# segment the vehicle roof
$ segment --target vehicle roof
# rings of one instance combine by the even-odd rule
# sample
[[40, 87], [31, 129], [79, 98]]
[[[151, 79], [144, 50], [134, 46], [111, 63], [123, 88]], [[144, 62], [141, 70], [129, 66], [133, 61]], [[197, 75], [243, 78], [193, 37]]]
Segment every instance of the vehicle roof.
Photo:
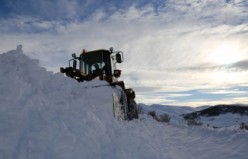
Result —
[[105, 49], [97, 49], [99, 50], [86, 51], [84, 52], [83, 50], [82, 54], [86, 54], [100, 52], [106, 52], [110, 53], [110, 51]]

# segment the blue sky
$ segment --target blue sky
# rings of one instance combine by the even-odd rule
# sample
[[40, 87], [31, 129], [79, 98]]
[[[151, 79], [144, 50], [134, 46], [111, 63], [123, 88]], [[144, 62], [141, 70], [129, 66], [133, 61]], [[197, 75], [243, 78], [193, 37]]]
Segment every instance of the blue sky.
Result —
[[139, 1], [127, 0], [123, 1], [105, 0], [8, 0], [1, 0], [0, 5], [0, 52], [2, 53], [15, 48], [18, 44], [22, 44], [24, 52], [32, 58], [40, 60], [40, 65], [54, 72], [58, 72], [60, 66], [66, 66], [72, 52], [80, 53], [83, 48], [89, 50], [113, 47], [117, 50], [123, 50], [125, 57], [125, 62], [117, 67], [123, 70], [122, 78], [128, 86], [133, 87], [137, 95], [137, 102], [150, 104], [188, 105], [193, 106], [236, 103], [248, 103], [248, 49], [247, 45], [248, 37], [248, 1], [242, 0], [183, 0], [179, 1], [171, 0], [147, 0]]

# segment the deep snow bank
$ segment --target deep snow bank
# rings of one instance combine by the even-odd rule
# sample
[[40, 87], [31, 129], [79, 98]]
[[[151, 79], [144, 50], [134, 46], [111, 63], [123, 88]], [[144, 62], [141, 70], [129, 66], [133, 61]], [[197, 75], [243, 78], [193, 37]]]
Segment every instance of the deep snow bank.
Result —
[[39, 66], [37, 60], [32, 60], [23, 54], [20, 46], [16, 49], [0, 55], [0, 159], [87, 159], [91, 158], [122, 159], [135, 158], [146, 159], [179, 159], [183, 158], [200, 159], [218, 158], [233, 159], [233, 158], [246, 159], [247, 157], [248, 138], [246, 133], [239, 132], [235, 133], [231, 131], [216, 131], [194, 127], [189, 127], [181, 125], [167, 125], [159, 123], [148, 117], [128, 122], [114, 120], [112, 112], [112, 91], [111, 87], [101, 87], [88, 89], [90, 86], [107, 84], [102, 81], [96, 81], [80, 83], [65, 77], [61, 74], [54, 74]]
[[[71, 158], [76, 158], [73, 156], [89, 157], [95, 153], [98, 153], [97, 147], [97, 142], [92, 142], [97, 139], [96, 131], [104, 132], [105, 127], [101, 127], [101, 120], [99, 120], [99, 115], [105, 115], [105, 122], [110, 121], [110, 111], [106, 111], [96, 114], [107, 106], [111, 106], [111, 90], [105, 88], [106, 95], [101, 100], [103, 101], [102, 108], [96, 108], [95, 102], [87, 100], [89, 96], [95, 96], [91, 98], [99, 98], [97, 94], [92, 94], [84, 89], [84, 84], [80, 85], [75, 81], [64, 77], [60, 74], [53, 74], [48, 72], [43, 68], [39, 66], [37, 60], [31, 60], [23, 54], [20, 45], [17, 50], [13, 50], [7, 53], [0, 55], [0, 93], [1, 91], [0, 99], [1, 103], [0, 112], [0, 121], [1, 125], [0, 130], [0, 158], [60, 158], [65, 157], [64, 154]], [[84, 135], [89, 135], [93, 137], [85, 138]], [[98, 91], [103, 91], [99, 88]]]
[[[32, 60], [22, 53], [21, 45], [16, 49], [0, 55], [0, 138], [0, 157], [5, 159], [10, 158], [32, 159], [47, 158], [51, 159], [76, 158], [137, 158], [141, 158], [155, 156], [150, 149], [142, 146], [143, 140], [139, 141], [127, 132], [124, 122], [118, 122], [113, 118], [112, 97], [112, 92], [111, 87], [88, 88], [95, 85], [102, 85], [107, 84], [103, 81], [96, 81], [79, 83], [72, 79], [65, 77], [61, 74], [54, 74], [39, 66], [37, 60]], [[144, 153], [131, 153], [139, 148]], [[136, 149], [132, 148], [136, 145]]]

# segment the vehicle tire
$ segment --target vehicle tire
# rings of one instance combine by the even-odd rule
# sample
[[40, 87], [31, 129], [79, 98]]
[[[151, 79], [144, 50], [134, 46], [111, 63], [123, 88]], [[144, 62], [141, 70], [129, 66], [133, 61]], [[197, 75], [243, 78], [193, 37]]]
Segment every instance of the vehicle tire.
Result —
[[138, 112], [137, 105], [134, 99], [130, 98], [132, 99], [128, 99], [128, 103], [129, 109], [128, 116], [129, 120], [136, 119], [138, 119]]

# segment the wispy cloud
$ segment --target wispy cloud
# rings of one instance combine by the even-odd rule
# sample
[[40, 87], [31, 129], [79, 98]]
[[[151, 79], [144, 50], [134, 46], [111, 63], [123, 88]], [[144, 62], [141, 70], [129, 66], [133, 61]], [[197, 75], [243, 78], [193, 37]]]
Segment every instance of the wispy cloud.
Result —
[[229, 68], [234, 69], [238, 71], [240, 70], [241, 71], [247, 71], [248, 69], [248, 60], [242, 60], [244, 61], [240, 61], [232, 64], [228, 66]]
[[1, 0], [3, 10], [1, 12], [2, 18], [3, 16], [6, 18], [10, 17], [10, 18], [17, 15], [27, 17], [25, 16], [30, 16], [47, 20], [57, 20], [61, 19], [66, 20], [74, 18], [79, 18], [78, 14], [79, 15], [81, 15], [79, 11], [80, 8], [83, 9], [83, 4], [81, 7], [79, 1], [75, 0], [56, 0], [50, 1], [46, 0], [42, 1], [32, 0], [26, 0], [25, 3], [23, 1], [9, 0], [3, 0], [2, 2]]
[[222, 71], [233, 72], [248, 71], [248, 60], [244, 60], [233, 63], [222, 65], [216, 65], [209, 63], [204, 63], [202, 64], [189, 67], [177, 68], [170, 68], [167, 70], [182, 71]]

